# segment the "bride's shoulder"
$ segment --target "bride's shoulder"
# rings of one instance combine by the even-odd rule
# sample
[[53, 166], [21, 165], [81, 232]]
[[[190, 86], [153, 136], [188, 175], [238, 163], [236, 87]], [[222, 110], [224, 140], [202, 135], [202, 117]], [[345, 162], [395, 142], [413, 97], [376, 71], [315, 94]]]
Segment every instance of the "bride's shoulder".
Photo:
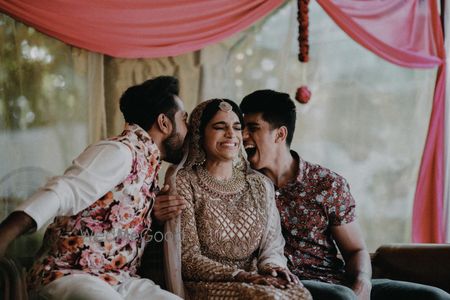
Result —
[[191, 168], [189, 169], [182, 168], [178, 170], [176, 175], [177, 179], [179, 178], [183, 179], [187, 179], [192, 177], [194, 173], [194, 172]]
[[273, 188], [273, 184], [271, 180], [267, 176], [260, 172], [256, 170], [251, 170], [248, 175], [247, 177], [250, 181], [257, 182], [262, 185], [266, 187], [271, 189]]
[[259, 171], [257, 170], [251, 169], [248, 173], [247, 178], [257, 179], [258, 180], [266, 182], [271, 182], [269, 178], [265, 175]]

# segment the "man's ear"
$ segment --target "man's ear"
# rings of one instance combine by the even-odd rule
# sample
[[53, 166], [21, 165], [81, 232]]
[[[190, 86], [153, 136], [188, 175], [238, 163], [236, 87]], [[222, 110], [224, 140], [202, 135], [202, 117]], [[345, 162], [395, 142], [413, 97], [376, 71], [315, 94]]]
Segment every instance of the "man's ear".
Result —
[[162, 113], [158, 115], [157, 120], [157, 124], [159, 129], [163, 134], [168, 135], [172, 133], [172, 127], [173, 125], [171, 120], [164, 114]]
[[277, 131], [276, 134], [275, 141], [276, 143], [285, 142], [287, 137], [288, 131], [286, 127], [287, 126], [282, 126], [279, 128], [275, 130]]

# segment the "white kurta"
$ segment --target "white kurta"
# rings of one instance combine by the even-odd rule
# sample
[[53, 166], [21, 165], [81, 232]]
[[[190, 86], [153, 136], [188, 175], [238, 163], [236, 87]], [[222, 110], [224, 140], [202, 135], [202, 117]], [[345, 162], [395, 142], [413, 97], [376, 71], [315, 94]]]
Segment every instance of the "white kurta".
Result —
[[122, 143], [114, 141], [102, 141], [90, 146], [74, 160], [71, 166], [65, 170], [64, 175], [51, 178], [46, 185], [33, 194], [30, 198], [14, 210], [19, 211], [23, 211], [35, 220], [38, 230], [50, 220], [57, 216], [66, 216], [73, 215], [81, 211], [90, 205], [123, 180], [130, 172], [132, 161], [132, 154], [129, 148]]

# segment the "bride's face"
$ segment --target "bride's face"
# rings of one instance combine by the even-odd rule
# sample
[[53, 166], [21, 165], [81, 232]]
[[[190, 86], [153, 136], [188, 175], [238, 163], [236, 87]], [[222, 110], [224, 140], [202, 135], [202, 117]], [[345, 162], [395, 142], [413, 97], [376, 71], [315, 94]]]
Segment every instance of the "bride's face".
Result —
[[239, 151], [242, 140], [242, 135], [241, 124], [237, 115], [233, 111], [225, 112], [220, 109], [207, 124], [204, 131], [203, 146], [207, 159], [210, 160], [231, 161], [238, 156]]

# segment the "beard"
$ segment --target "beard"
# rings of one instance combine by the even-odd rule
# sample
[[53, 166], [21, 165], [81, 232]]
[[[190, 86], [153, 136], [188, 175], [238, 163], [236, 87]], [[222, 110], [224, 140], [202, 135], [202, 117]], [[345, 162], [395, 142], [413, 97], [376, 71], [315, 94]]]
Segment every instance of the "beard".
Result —
[[166, 153], [164, 160], [168, 162], [173, 164], [177, 164], [182, 160], [183, 156], [183, 140], [178, 132], [176, 132], [176, 128], [174, 128], [174, 129], [170, 135], [170, 136], [165, 139], [162, 144]]

